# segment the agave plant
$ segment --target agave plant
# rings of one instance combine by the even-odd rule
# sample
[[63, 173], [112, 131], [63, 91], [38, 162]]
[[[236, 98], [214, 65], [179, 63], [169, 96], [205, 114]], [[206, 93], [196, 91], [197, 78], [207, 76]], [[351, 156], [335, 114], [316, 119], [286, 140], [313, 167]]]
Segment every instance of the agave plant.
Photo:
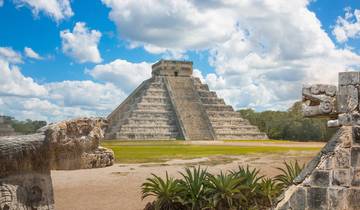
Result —
[[207, 205], [206, 192], [206, 187], [205, 185], [207, 181], [207, 173], [206, 169], [201, 169], [200, 166], [197, 168], [185, 168], [185, 173], [180, 173], [184, 179], [180, 180], [180, 184], [182, 191], [182, 197], [184, 201], [184, 203], [189, 209], [193, 210], [197, 210], [202, 208]]
[[264, 177], [259, 175], [260, 170], [256, 169], [251, 170], [248, 165], [246, 168], [240, 166], [239, 165], [238, 170], [234, 170], [229, 173], [233, 174], [235, 177], [243, 179], [242, 180], [242, 185], [245, 185], [247, 189], [243, 191], [245, 196], [248, 199], [244, 200], [243, 199], [242, 205], [243, 209], [257, 208], [258, 206], [258, 201], [261, 196], [259, 184], [259, 181]]
[[237, 209], [240, 200], [244, 200], [246, 199], [242, 192], [242, 190], [246, 189], [246, 186], [242, 185], [243, 178], [238, 178], [232, 174], [224, 173], [221, 170], [220, 174], [216, 175], [208, 174], [207, 191], [207, 195], [209, 199], [211, 206], [215, 209]]
[[152, 177], [145, 179], [147, 181], [142, 184], [142, 199], [151, 196], [157, 197], [153, 204], [156, 210], [166, 210], [183, 209], [183, 204], [182, 206], [181, 200], [180, 193], [182, 189], [181, 189], [179, 180], [169, 177], [167, 171], [165, 180], [158, 176], [152, 173]]
[[273, 206], [273, 200], [280, 194], [281, 190], [280, 186], [276, 182], [276, 181], [270, 178], [263, 178], [260, 183], [259, 185], [260, 189], [260, 193], [263, 197], [262, 205], [269, 207]]
[[278, 168], [280, 167], [276, 168], [282, 172], [282, 173], [276, 176], [274, 180], [278, 181], [281, 188], [285, 188], [289, 186], [293, 183], [293, 181], [300, 173], [303, 170], [304, 166], [305, 165], [300, 166], [297, 160], [294, 162], [284, 162], [285, 168]]

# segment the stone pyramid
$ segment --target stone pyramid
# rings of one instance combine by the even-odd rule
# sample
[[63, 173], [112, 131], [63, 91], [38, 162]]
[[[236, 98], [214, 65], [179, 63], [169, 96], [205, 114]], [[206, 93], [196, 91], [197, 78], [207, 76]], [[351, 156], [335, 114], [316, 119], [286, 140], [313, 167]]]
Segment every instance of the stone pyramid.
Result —
[[15, 131], [11, 125], [11, 123], [9, 119], [8, 119], [4, 116], [0, 116], [0, 136], [6, 136], [15, 135]]
[[252, 125], [246, 120], [241, 117], [230, 105], [226, 105], [223, 99], [219, 98], [215, 92], [209, 90], [207, 85], [201, 83], [200, 79], [192, 76], [193, 69], [192, 62], [167, 60], [162, 60], [152, 65], [152, 77], [144, 82], [139, 86], [108, 116], [109, 126], [105, 138], [110, 139], [137, 140], [163, 140], [170, 139], [203, 140], [246, 139], [267, 139], [267, 135], [259, 131], [257, 127]]

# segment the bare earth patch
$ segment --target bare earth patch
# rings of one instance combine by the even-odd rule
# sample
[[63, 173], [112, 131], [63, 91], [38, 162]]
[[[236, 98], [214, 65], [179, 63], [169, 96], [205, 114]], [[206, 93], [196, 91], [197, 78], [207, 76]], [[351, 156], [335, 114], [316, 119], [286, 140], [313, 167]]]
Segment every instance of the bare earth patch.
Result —
[[[141, 190], [140, 185], [153, 173], [164, 176], [166, 170], [171, 175], [178, 177], [178, 171], [181, 171], [185, 167], [200, 165], [207, 168], [211, 172], [215, 173], [221, 170], [226, 170], [237, 169], [238, 165], [254, 167], [260, 169], [262, 174], [271, 177], [276, 175], [280, 172], [275, 167], [282, 167], [284, 160], [288, 161], [297, 160], [301, 163], [306, 163], [316, 155], [318, 151], [294, 151], [283, 153], [263, 153], [235, 156], [216, 156], [182, 160], [176, 159], [161, 163], [129, 164], [116, 164], [110, 167], [97, 169], [93, 169], [70, 171], [52, 171], [52, 179], [54, 187], [56, 209], [61, 210], [77, 209], [75, 210], [107, 209], [138, 210], [143, 209], [148, 200], [141, 201]], [[302, 143], [305, 145], [309, 143]]]

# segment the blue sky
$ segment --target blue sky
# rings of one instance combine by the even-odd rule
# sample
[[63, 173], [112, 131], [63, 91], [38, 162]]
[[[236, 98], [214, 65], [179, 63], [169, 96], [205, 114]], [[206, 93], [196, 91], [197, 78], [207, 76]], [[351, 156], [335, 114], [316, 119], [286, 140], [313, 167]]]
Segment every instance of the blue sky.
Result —
[[198, 0], [141, 0], [137, 1], [95, 0], [91, 1], [67, 0], [32, 1], [24, 0], [0, 0], [0, 83], [0, 114], [11, 115], [20, 119], [31, 118], [52, 121], [84, 115], [106, 115], [114, 108], [144, 79], [148, 78], [151, 64], [162, 58], [193, 60], [197, 75], [230, 104], [237, 108], [253, 108], [259, 111], [270, 109], [277, 110], [287, 109], [293, 102], [299, 99], [301, 84], [316, 82], [336, 83], [336, 76], [339, 71], [359, 71], [360, 55], [360, 1], [353, 0], [319, 0], [315, 1], [295, 0], [290, 6], [286, 0], [243, 1], [219, 0], [202, 1]]

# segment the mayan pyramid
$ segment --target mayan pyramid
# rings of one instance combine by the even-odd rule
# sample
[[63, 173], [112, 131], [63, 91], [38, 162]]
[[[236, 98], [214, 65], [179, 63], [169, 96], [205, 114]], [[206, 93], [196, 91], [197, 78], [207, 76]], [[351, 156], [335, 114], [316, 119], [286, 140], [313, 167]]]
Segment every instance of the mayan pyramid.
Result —
[[252, 125], [246, 120], [241, 117], [230, 105], [226, 105], [223, 99], [219, 98], [215, 92], [209, 90], [208, 85], [201, 83], [200, 79], [192, 76], [193, 71], [192, 62], [183, 61], [161, 60], [152, 66], [152, 77], [141, 84], [108, 116], [109, 126], [105, 139], [139, 140], [159, 140], [174, 139], [197, 140], [254, 139], [267, 139], [266, 134], [260, 132], [258, 128]]

